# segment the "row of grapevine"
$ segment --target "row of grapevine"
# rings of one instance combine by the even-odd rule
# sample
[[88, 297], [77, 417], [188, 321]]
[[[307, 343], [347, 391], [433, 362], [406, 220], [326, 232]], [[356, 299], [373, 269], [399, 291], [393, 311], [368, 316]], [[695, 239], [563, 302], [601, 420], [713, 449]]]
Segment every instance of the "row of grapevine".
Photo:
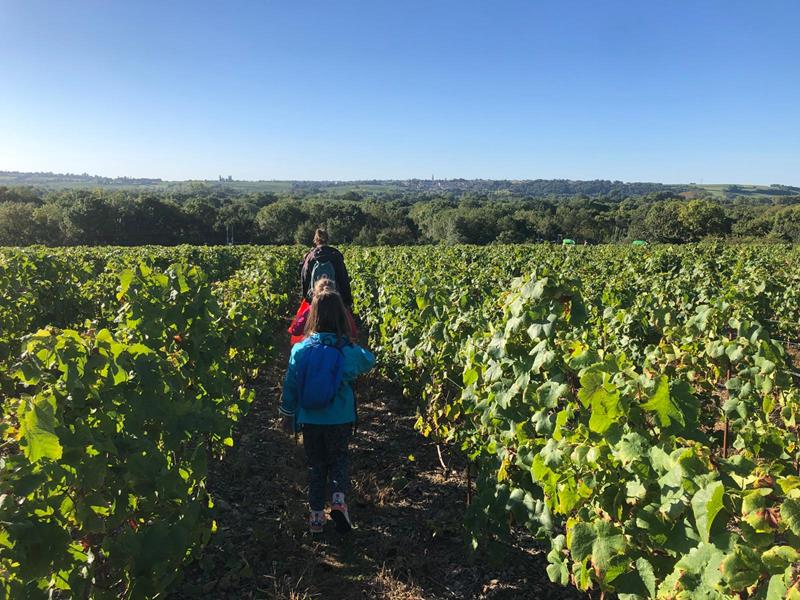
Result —
[[785, 346], [799, 335], [800, 256], [794, 249], [697, 247], [643, 249], [601, 248], [556, 249], [531, 247], [416, 249], [353, 249], [346, 255], [356, 283], [357, 308], [370, 322], [372, 342], [412, 396], [421, 398], [419, 429], [463, 450], [477, 470], [478, 489], [468, 519], [477, 543], [506, 531], [509, 520], [550, 542], [548, 573], [553, 580], [580, 588], [617, 592], [621, 598], [800, 598], [800, 495], [798, 423], [800, 384]]
[[4, 392], [0, 468], [0, 597], [150, 598], [162, 594], [180, 571], [179, 566], [205, 543], [214, 530], [211, 511], [214, 504], [205, 487], [209, 459], [217, 459], [232, 442], [233, 427], [253, 399], [246, 383], [272, 352], [274, 331], [288, 310], [298, 252], [294, 249], [275, 249], [267, 253], [254, 249], [180, 249], [172, 255], [167, 249], [107, 249], [107, 257], [85, 249], [46, 251], [33, 249], [0, 251], [0, 279], [17, 287], [0, 298], [0, 316], [4, 323], [0, 378]]
[[[261, 261], [264, 254], [259, 248], [242, 246], [234, 247], [211, 247], [179, 246], [174, 248], [160, 247], [106, 247], [57, 249], [40, 247], [0, 249], [0, 362], [16, 351], [16, 341], [22, 335], [44, 325], [63, 327], [79, 324], [82, 320], [100, 315], [105, 306], [115, 311], [116, 302], [114, 296], [119, 272], [136, 264], [144, 258], [154, 268], [164, 269], [174, 263], [181, 262], [200, 266], [210, 281], [224, 281], [242, 268]], [[276, 256], [288, 252], [294, 257], [300, 250], [287, 250], [275, 250]]]

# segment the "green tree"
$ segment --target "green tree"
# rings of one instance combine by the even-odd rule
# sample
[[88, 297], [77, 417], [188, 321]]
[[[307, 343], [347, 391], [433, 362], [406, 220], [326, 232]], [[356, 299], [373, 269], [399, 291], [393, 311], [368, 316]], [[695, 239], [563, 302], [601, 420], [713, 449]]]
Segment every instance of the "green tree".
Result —
[[68, 243], [89, 245], [110, 244], [114, 243], [118, 238], [120, 231], [118, 215], [111, 203], [104, 198], [102, 191], [80, 191], [72, 193], [71, 201], [65, 201], [65, 232]]
[[66, 243], [65, 237], [63, 232], [64, 228], [64, 221], [65, 217], [63, 208], [55, 203], [50, 202], [36, 208], [33, 213], [33, 218], [36, 229], [36, 239], [38, 243], [50, 246], [55, 246], [62, 245]]
[[295, 242], [295, 233], [300, 225], [306, 220], [307, 216], [297, 201], [289, 200], [281, 200], [259, 210], [255, 218], [255, 225], [262, 240], [269, 244], [291, 244]]
[[776, 214], [774, 218], [774, 223], [772, 233], [782, 238], [796, 243], [800, 242], [800, 206], [793, 206], [785, 209]]
[[36, 234], [36, 226], [34, 222], [34, 213], [37, 207], [33, 204], [18, 202], [2, 202], [0, 206], [0, 246], [19, 246], [37, 243]]
[[679, 211], [679, 218], [688, 238], [684, 241], [698, 241], [709, 235], [723, 235], [731, 230], [723, 208], [717, 203], [706, 200], [692, 200], [681, 205]]
[[193, 197], [186, 201], [181, 207], [184, 216], [185, 228], [183, 242], [197, 244], [222, 244], [225, 240], [224, 231], [215, 227], [218, 210], [209, 199]]
[[231, 230], [234, 242], [238, 244], [252, 243], [258, 240], [259, 234], [259, 230], [255, 222], [258, 212], [258, 208], [254, 205], [248, 202], [240, 201], [234, 201], [225, 205], [218, 211], [217, 216], [216, 227], [224, 231], [227, 227]]
[[669, 201], [656, 203], [650, 207], [644, 220], [644, 228], [648, 235], [647, 237], [655, 241], [669, 243], [680, 243], [688, 241], [689, 233], [686, 229], [681, 219], [681, 203], [678, 201]]

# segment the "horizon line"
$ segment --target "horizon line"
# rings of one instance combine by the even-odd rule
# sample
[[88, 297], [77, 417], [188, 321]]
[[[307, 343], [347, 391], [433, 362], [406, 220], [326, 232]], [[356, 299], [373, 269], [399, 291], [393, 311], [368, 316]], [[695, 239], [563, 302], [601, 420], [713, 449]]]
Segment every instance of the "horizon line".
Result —
[[674, 182], [639, 180], [627, 180], [611, 178], [595, 178], [589, 179], [558, 177], [518, 177], [514, 178], [504, 177], [445, 177], [441, 178], [411, 177], [380, 178], [375, 177], [352, 179], [315, 179], [311, 178], [301, 179], [279, 179], [275, 178], [267, 179], [219, 179], [231, 176], [219, 174], [214, 178], [165, 179], [161, 177], [122, 175], [114, 176], [72, 172], [0, 170], [0, 175], [49, 175], [55, 177], [78, 177], [115, 180], [147, 180], [166, 183], [191, 183], [195, 182], [208, 183], [289, 183], [295, 182], [306, 183], [331, 183], [384, 182], [426, 181], [438, 182], [457, 181], [504, 181], [513, 182], [558, 181], [581, 182], [600, 181], [617, 182], [623, 184], [655, 184], [669, 186], [681, 185], [710, 186], [748, 186], [771, 187], [777, 186], [792, 187], [799, 187], [790, 184], [776, 183], [733, 182], [715, 183], [707, 183], [701, 180], [688, 182], [684, 181]]

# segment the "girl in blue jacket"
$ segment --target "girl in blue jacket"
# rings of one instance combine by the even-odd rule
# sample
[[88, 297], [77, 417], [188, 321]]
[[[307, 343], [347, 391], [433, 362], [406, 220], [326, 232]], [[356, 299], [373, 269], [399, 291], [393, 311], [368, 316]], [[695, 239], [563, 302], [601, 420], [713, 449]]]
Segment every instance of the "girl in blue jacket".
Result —
[[[355, 378], [371, 369], [376, 362], [372, 353], [352, 342], [348, 337], [350, 330], [346, 310], [341, 297], [336, 291], [328, 287], [315, 292], [306, 323], [306, 338], [292, 348], [284, 383], [280, 412], [283, 416], [284, 428], [291, 432], [302, 429], [304, 447], [309, 468], [309, 498], [310, 510], [309, 525], [311, 533], [322, 533], [325, 520], [326, 485], [331, 485], [331, 517], [335, 522], [337, 531], [348, 532], [352, 526], [345, 501], [345, 494], [349, 486], [348, 467], [348, 444], [356, 418], [355, 398], [350, 384]], [[324, 387], [326, 377], [331, 391], [331, 401], [313, 397], [317, 388], [311, 387], [321, 380]]]

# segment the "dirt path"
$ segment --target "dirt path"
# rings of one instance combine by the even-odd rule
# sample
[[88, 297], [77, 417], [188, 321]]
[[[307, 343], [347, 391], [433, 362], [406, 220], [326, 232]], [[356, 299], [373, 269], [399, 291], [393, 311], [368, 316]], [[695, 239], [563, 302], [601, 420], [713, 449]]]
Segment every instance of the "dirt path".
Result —
[[[505, 557], [494, 563], [485, 555], [469, 553], [461, 525], [465, 505], [466, 483], [461, 473], [442, 469], [435, 446], [412, 429], [415, 418], [390, 384], [374, 376], [358, 383], [360, 427], [351, 447], [351, 472], [353, 488], [347, 499], [356, 528], [346, 536], [337, 535], [330, 523], [318, 540], [306, 532], [306, 475], [302, 446], [277, 429], [277, 409], [284, 363], [278, 363], [257, 382], [257, 400], [240, 427], [237, 445], [211, 473], [209, 484], [216, 503], [218, 530], [200, 560], [189, 566], [171, 598], [247, 599], [262, 598], [386, 599], [519, 598], [587, 598], [573, 591], [550, 583], [545, 572], [546, 561], [543, 553], [509, 547]], [[449, 468], [455, 466], [455, 458], [444, 456]]]

